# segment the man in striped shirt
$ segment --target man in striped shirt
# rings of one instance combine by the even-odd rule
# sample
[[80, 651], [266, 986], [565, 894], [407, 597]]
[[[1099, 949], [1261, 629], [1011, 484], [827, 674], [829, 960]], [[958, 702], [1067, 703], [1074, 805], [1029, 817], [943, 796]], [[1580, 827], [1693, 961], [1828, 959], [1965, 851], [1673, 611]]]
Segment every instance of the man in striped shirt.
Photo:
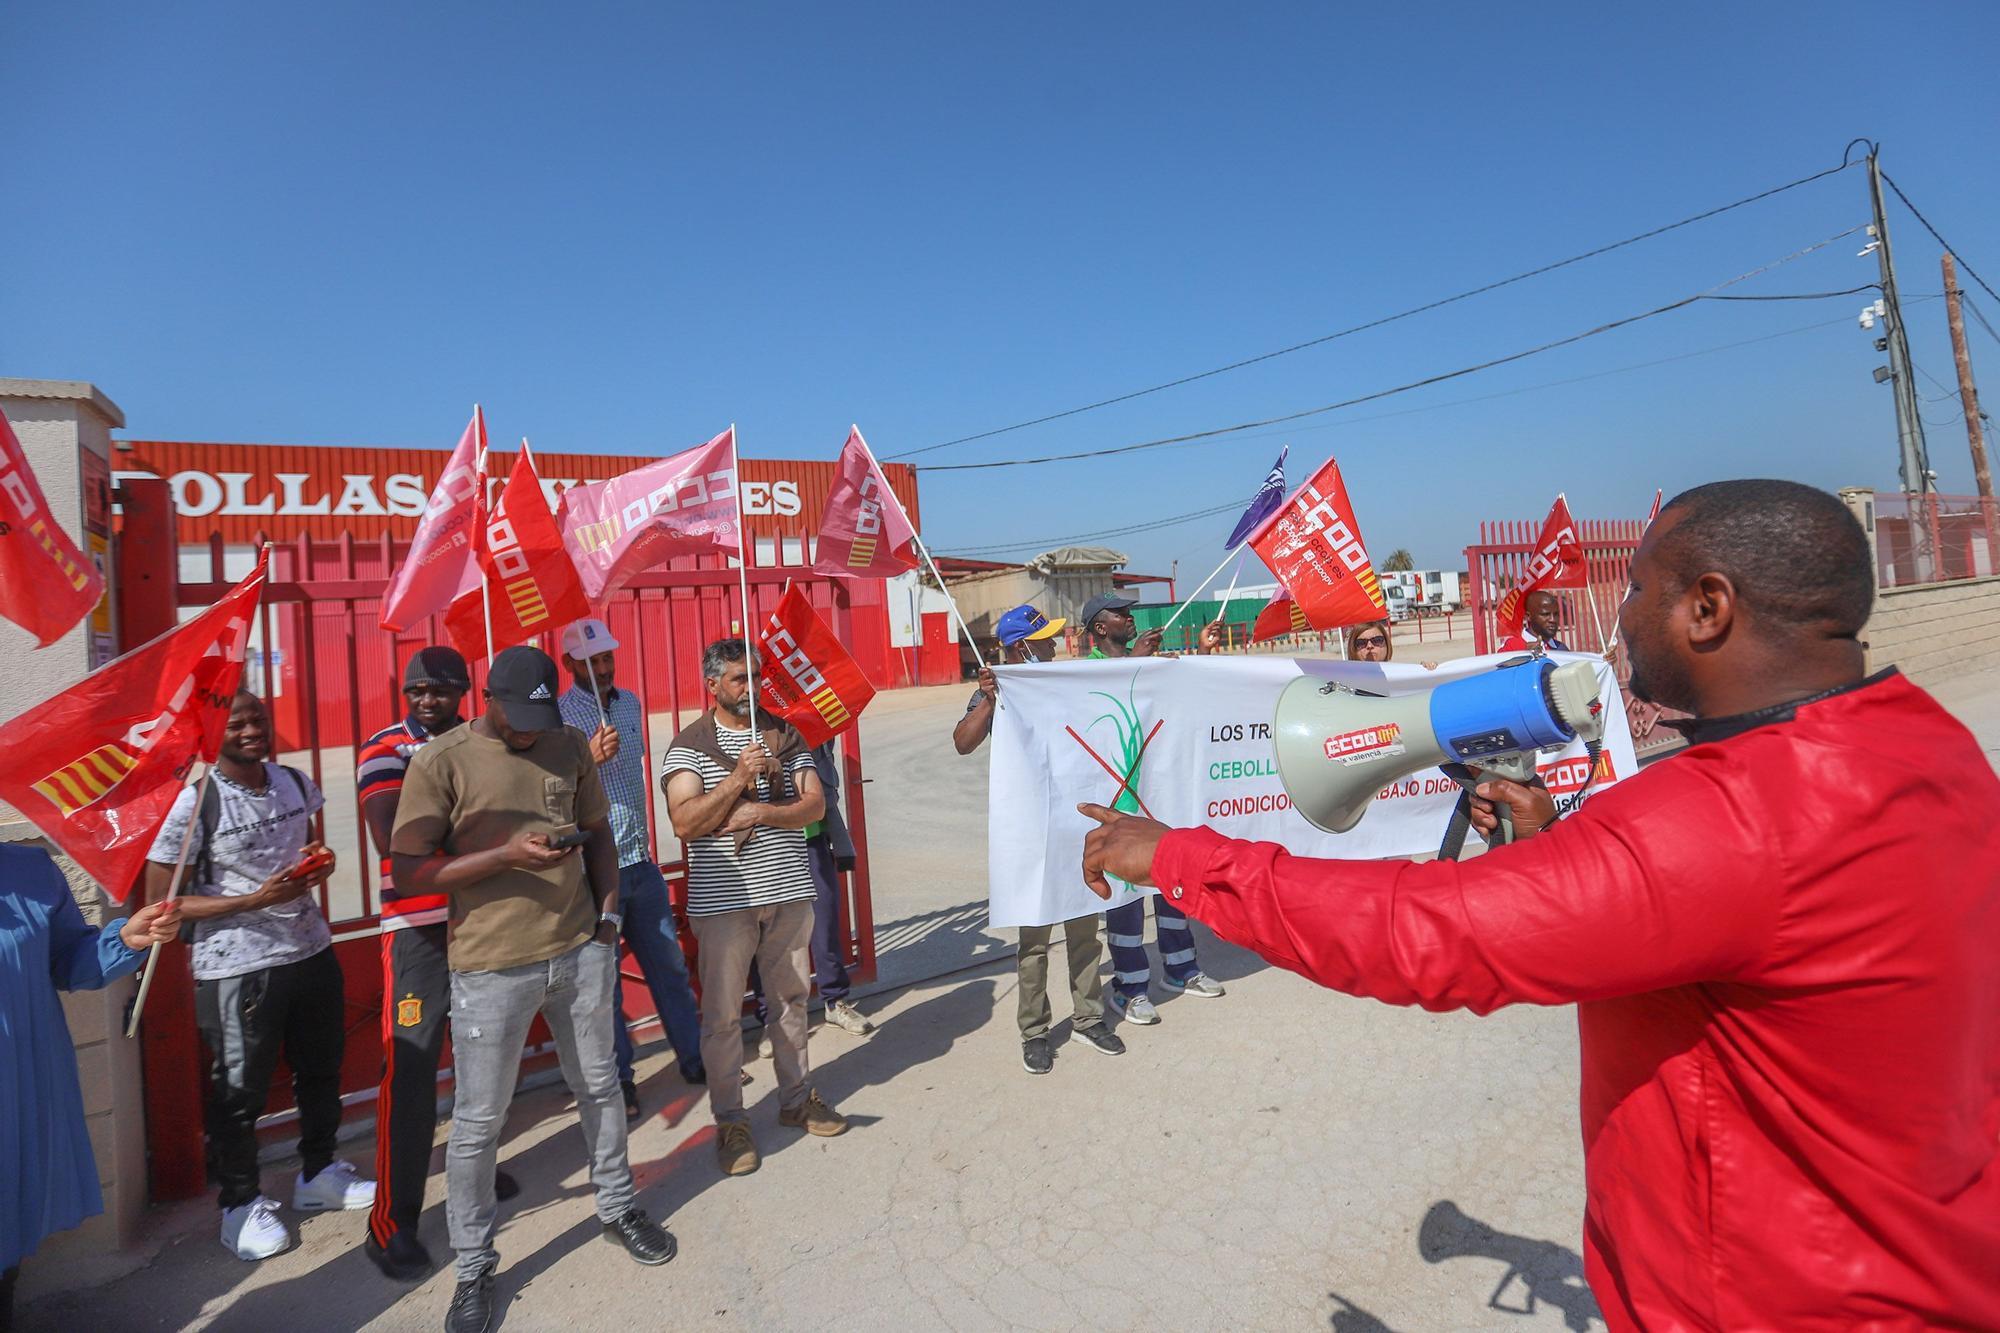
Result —
[[[405, 719], [376, 733], [360, 746], [356, 775], [363, 816], [381, 857], [379, 874], [383, 984], [382, 1036], [384, 1056], [377, 1108], [376, 1193], [364, 1250], [387, 1276], [406, 1281], [429, 1275], [433, 1264], [416, 1234], [437, 1122], [437, 1080], [448, 1015], [447, 895], [441, 893], [404, 897], [394, 886], [388, 847], [409, 758], [430, 740], [461, 725], [459, 709], [470, 682], [467, 663], [450, 647], [435, 646], [422, 649], [408, 661], [402, 693], [408, 709]], [[496, 1178], [496, 1196], [504, 1200], [519, 1192], [514, 1180], [501, 1171]]]
[[698, 941], [702, 1012], [702, 1048], [723, 1173], [738, 1176], [756, 1170], [760, 1160], [744, 1109], [740, 1078], [743, 1056], [741, 1009], [752, 960], [758, 965], [772, 1011], [772, 1053], [780, 1088], [780, 1124], [827, 1138], [844, 1132], [848, 1123], [810, 1087], [806, 1019], [816, 892], [803, 829], [822, 818], [826, 800], [810, 752], [797, 732], [766, 712], [753, 713], [746, 645], [740, 638], [710, 643], [703, 653], [703, 675], [713, 706], [675, 737], [663, 761], [661, 780], [674, 830], [684, 843], [688, 870], [688, 919]]

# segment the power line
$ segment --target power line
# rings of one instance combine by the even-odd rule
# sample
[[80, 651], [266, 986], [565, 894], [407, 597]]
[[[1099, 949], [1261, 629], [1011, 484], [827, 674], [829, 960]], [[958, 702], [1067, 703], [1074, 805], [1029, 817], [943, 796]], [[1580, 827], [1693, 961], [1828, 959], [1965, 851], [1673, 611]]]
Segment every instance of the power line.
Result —
[[1248, 496], [1221, 505], [1124, 527], [1096, 532], [962, 549], [955, 554], [969, 556], [1030, 549], [1045, 550], [1076, 543], [1122, 536], [1171, 527], [1243, 509], [1249, 504]]
[[1963, 308], [1971, 312], [1987, 334], [1997, 342], [2000, 342], [2000, 332], [1996, 332], [1993, 325], [1989, 322], [1984, 314], [1971, 300], [1968, 296], [1961, 292], [1961, 304]]
[[1215, 368], [1065, 410], [935, 444], [884, 456], [885, 460], [901, 459], [997, 436], [1092, 411], [1220, 375], [1380, 327], [1453, 304], [1580, 263], [1775, 196], [1842, 172], [1857, 163], [1845, 160], [1841, 164], [1585, 252], [1405, 310]]
[[1829, 299], [1879, 290], [1878, 284], [1865, 284], [1847, 289], [1813, 293], [1766, 295], [1717, 295], [1710, 292], [1700, 293], [1518, 352], [1322, 406], [1269, 418], [1126, 445], [1036, 457], [963, 464], [918, 466], [920, 472], [979, 470], [1033, 465], [1123, 454], [1209, 439], [1298, 420], [1405, 393], [1532, 357], [1705, 301], [1756, 302]]
[[1921, 223], [1946, 252], [1952, 254], [1960, 267], [1991, 296], [2000, 302], [2000, 294], [1980, 276], [1923, 215], [1888, 174], [1884, 172], [1881, 177], [1890, 187], [1910, 213]]

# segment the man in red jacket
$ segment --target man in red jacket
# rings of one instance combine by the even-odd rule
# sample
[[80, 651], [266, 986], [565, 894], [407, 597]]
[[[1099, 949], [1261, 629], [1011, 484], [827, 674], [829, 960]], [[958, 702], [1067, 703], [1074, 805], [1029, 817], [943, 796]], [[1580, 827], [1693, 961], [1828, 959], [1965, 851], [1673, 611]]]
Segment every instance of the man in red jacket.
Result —
[[[1176, 830], [1092, 806], [1083, 875], [1102, 894], [1106, 874], [1151, 884], [1220, 934], [1324, 985], [1394, 1003], [1485, 1013], [1510, 1003], [1578, 1004], [1588, 1199], [1584, 1227], [1587, 1278], [1613, 1328], [1818, 1330], [2000, 1327], [2000, 783], [1971, 733], [1893, 669], [1866, 678], [1860, 633], [1872, 605], [1871, 555], [1863, 532], [1833, 496], [1789, 482], [1741, 481], [1701, 486], [1673, 500], [1641, 542], [1621, 620], [1639, 697], [1690, 711], [1690, 749], [1596, 796], [1554, 828], [1464, 864], [1312, 860], [1203, 829]], [[1498, 781], [1480, 791], [1512, 810], [1516, 830], [1540, 829], [1554, 814], [1546, 794]]]

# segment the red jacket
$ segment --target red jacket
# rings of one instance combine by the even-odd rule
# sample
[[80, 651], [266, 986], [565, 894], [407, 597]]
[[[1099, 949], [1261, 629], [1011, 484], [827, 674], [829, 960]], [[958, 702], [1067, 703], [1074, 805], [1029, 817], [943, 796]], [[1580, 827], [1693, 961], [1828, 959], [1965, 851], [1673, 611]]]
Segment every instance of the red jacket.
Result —
[[1762, 716], [1698, 724], [1693, 748], [1601, 793], [1550, 832], [1463, 864], [1318, 861], [1200, 829], [1174, 831], [1159, 844], [1152, 875], [1165, 894], [1221, 934], [1325, 986], [1394, 1003], [1485, 1013], [1509, 1003], [1578, 1004], [1588, 1199], [1584, 1227], [1587, 1278], [1613, 1329], [2000, 1328], [2000, 782], [1972, 736], [1921, 690], [1891, 672], [1859, 687]]

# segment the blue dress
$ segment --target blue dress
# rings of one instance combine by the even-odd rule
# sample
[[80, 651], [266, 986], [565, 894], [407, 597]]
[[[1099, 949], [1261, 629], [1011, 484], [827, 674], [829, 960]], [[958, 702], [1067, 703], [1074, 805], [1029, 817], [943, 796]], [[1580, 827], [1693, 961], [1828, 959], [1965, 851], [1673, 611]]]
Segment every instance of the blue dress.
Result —
[[35, 847], [0, 845], [0, 1271], [15, 1265], [49, 1235], [67, 1229], [102, 1211], [103, 1205], [85, 1119], [74, 1051], [57, 991], [95, 989], [135, 970], [145, 955], [126, 946], [118, 936], [121, 920], [96, 931], [86, 924], [59, 869], [45, 851]]

